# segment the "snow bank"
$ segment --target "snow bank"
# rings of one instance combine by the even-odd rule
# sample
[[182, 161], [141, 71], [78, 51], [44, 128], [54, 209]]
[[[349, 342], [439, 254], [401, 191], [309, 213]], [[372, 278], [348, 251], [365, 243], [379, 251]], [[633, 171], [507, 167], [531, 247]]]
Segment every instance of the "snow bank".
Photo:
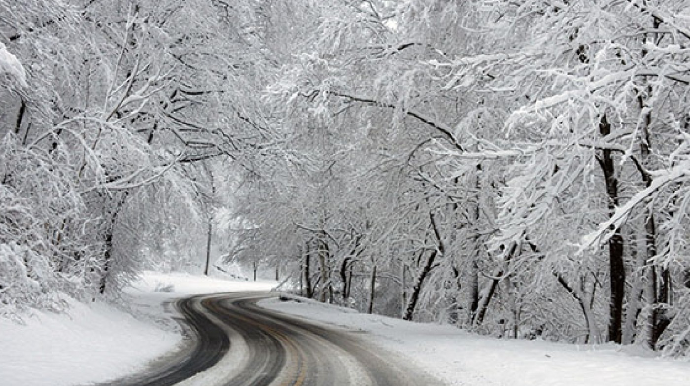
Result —
[[468, 334], [454, 327], [415, 323], [376, 315], [359, 314], [355, 311], [307, 300], [282, 302], [276, 299], [270, 299], [259, 302], [263, 307], [359, 331], [366, 331], [374, 342], [388, 349], [410, 357], [417, 364], [451, 385], [457, 385], [564, 386], [632, 386], [687, 386], [690, 381], [690, 362], [658, 358], [647, 352], [633, 352], [615, 345], [589, 346], [579, 346], [538, 341], [500, 340]]
[[20, 325], [4, 319], [0, 320], [0, 384], [7, 386], [54, 386], [80, 384], [109, 379], [141, 369], [149, 361], [161, 354], [174, 349], [181, 340], [180, 334], [163, 331], [152, 324], [139, 321], [129, 314], [102, 303], [88, 305], [69, 299], [69, 314], [56, 314], [48, 312], [34, 311], [32, 316], [25, 318], [26, 325]]
[[[192, 275], [184, 273], [167, 273], [145, 272], [139, 281], [133, 284], [132, 289], [126, 291], [131, 294], [135, 294], [138, 292], [146, 292], [150, 293], [159, 292], [164, 292], [169, 294], [162, 296], [170, 298], [179, 297], [197, 294], [228, 292], [263, 291], [269, 291], [276, 285], [276, 281], [257, 281], [233, 280], [222, 277], [211, 277]], [[167, 285], [171, 287], [166, 289]]]
[[179, 348], [183, 341], [179, 327], [171, 318], [178, 315], [170, 303], [178, 298], [195, 294], [222, 292], [257, 291], [270, 290], [276, 282], [261, 282], [231, 281], [184, 274], [162, 274], [147, 272], [123, 294], [124, 301], [138, 318], [111, 305], [100, 303], [84, 304], [68, 298], [69, 310], [66, 314], [35, 311], [29, 316], [24, 317], [24, 326], [0, 317], [0, 386], [65, 386], [104, 382], [143, 370], [150, 361]]

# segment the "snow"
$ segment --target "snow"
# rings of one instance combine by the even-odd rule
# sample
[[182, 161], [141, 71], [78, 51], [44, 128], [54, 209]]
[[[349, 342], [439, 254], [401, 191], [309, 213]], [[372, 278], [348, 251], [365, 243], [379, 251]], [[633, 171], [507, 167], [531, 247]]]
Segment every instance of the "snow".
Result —
[[608, 220], [599, 224], [598, 229], [590, 233], [582, 238], [582, 244], [579, 249], [578, 254], [582, 253], [589, 248], [600, 245], [608, 240], [614, 233], [610, 230], [620, 228], [623, 224], [632, 210], [638, 205], [651, 198], [661, 189], [667, 185], [690, 176], [690, 161], [684, 161], [669, 170], [655, 171], [650, 172], [654, 177], [653, 181], [648, 187], [632, 196], [625, 204], [617, 208]]
[[5, 319], [0, 319], [0, 384], [7, 386], [52, 386], [80, 384], [96, 380], [105, 380], [135, 371], [148, 361], [160, 354], [174, 349], [181, 339], [179, 335], [156, 328], [153, 324], [139, 321], [127, 313], [102, 303], [85, 304], [66, 298], [70, 308], [68, 314], [33, 311], [33, 315], [25, 319], [26, 325], [17, 324]]
[[[178, 298], [194, 294], [224, 292], [269, 291], [276, 282], [251, 282], [240, 280], [227, 280], [182, 274], [164, 274], [148, 272], [122, 295], [136, 317], [114, 306], [98, 302], [85, 305], [69, 298], [69, 314], [35, 311], [25, 318], [24, 326], [0, 318], [0, 384], [4, 386], [66, 386], [108, 381], [144, 369], [147, 363], [171, 351], [179, 350], [184, 341], [172, 317], [177, 315], [169, 303]], [[426, 369], [450, 385], [513, 385], [518, 386], [563, 385], [614, 386], [618, 385], [671, 386], [687, 385], [690, 378], [690, 361], [658, 358], [654, 353], [631, 347], [622, 348], [615, 345], [583, 346], [536, 341], [501, 340], [469, 334], [453, 327], [409, 322], [377, 315], [360, 314], [352, 310], [303, 299], [285, 302], [273, 298], [260, 302], [261, 306], [354, 331], [365, 332], [368, 340], [389, 350], [409, 357], [417, 365]], [[182, 384], [187, 385], [210, 385], [227, 378], [229, 370], [239, 362], [242, 350], [235, 350], [217, 366]], [[242, 341], [235, 341], [235, 347], [242, 346]]]
[[410, 322], [376, 315], [361, 314], [351, 310], [302, 299], [298, 302], [269, 299], [258, 303], [263, 307], [366, 333], [370, 341], [392, 351], [408, 356], [419, 366], [425, 369], [450, 385], [460, 385], [563, 386], [617, 386], [657, 386], [687, 386], [690, 379], [690, 365], [688, 361], [660, 358], [649, 352], [632, 347], [622, 348], [616, 345], [580, 346], [539, 341], [502, 340], [470, 334], [453, 327]]
[[[164, 274], [152, 272], [147, 272], [140, 282], [136, 283], [129, 292], [133, 295], [141, 294], [135, 298], [139, 301], [137, 309], [142, 310], [148, 307], [151, 315], [162, 314], [167, 308], [165, 304], [177, 298], [198, 294], [205, 294], [229, 292], [268, 292], [278, 284], [274, 281], [260, 281], [254, 282], [242, 280], [228, 280], [224, 278], [212, 278], [183, 274]], [[213, 367], [197, 374], [178, 384], [182, 386], [218, 386], [227, 384], [229, 380], [241, 366], [248, 350], [247, 344], [238, 333], [219, 322], [233, 343], [228, 354]], [[240, 271], [232, 271], [238, 276], [242, 276]]]
[[[191, 295], [228, 292], [270, 291], [276, 285], [276, 281], [259, 281], [231, 280], [223, 278], [218, 278], [193, 275], [181, 273], [165, 273], [147, 272], [142, 275], [142, 279], [136, 283], [126, 292], [133, 294], [140, 292], [145, 292], [150, 296], [156, 293], [162, 298], [177, 298]], [[160, 286], [173, 286], [169, 291], [161, 291]], [[157, 287], [160, 289], [156, 292]]]
[[64, 299], [69, 305], [69, 312], [62, 314], [33, 310], [30, 315], [23, 316], [24, 325], [0, 317], [0, 386], [65, 386], [104, 382], [143, 370], [149, 362], [167, 353], [178, 350], [184, 342], [178, 324], [171, 319], [178, 313], [168, 304], [178, 298], [194, 294], [247, 291], [268, 291], [276, 282], [261, 282], [233, 281], [182, 274], [164, 274], [145, 272], [139, 281], [125, 291], [123, 301], [131, 309], [131, 313], [112, 305], [101, 302], [85, 304], [69, 298]]
[[28, 87], [25, 70], [21, 63], [16, 56], [9, 52], [4, 44], [0, 41], [0, 74], [6, 73], [16, 78], [16, 79], [23, 87]]

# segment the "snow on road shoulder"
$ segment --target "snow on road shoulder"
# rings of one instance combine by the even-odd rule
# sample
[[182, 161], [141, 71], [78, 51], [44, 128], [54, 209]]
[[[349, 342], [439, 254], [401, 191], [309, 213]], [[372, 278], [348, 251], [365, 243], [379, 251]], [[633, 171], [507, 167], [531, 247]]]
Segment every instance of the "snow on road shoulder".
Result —
[[138, 281], [134, 283], [131, 288], [126, 291], [131, 294], [141, 292], [169, 294], [167, 297], [179, 297], [197, 294], [228, 292], [263, 291], [269, 291], [276, 286], [276, 281], [250, 281], [233, 279], [229, 279], [221, 277], [210, 277], [180, 273], [160, 273], [149, 271], [143, 273]]
[[69, 386], [104, 382], [140, 371], [152, 360], [180, 348], [184, 341], [178, 325], [171, 319], [178, 314], [170, 304], [175, 299], [195, 294], [222, 292], [257, 291], [269, 290], [276, 282], [258, 282], [234, 281], [182, 274], [162, 274], [147, 272], [121, 295], [131, 314], [112, 305], [99, 302], [86, 304], [67, 298], [69, 309], [65, 315], [33, 310], [30, 315], [23, 316], [25, 324], [18, 324], [0, 317], [0, 386]]
[[148, 361], [163, 353], [174, 349], [181, 339], [179, 334], [164, 331], [151, 324], [136, 319], [129, 314], [106, 304], [98, 303], [87, 305], [68, 298], [69, 308], [68, 314], [57, 314], [48, 312], [34, 311], [33, 315], [24, 318], [26, 325], [21, 325], [0, 318], [0, 384], [7, 386], [54, 386], [80, 384], [105, 380], [135, 371]]
[[690, 361], [665, 359], [642, 353], [637, 355], [616, 345], [580, 346], [539, 341], [501, 340], [469, 334], [453, 327], [409, 322], [377, 315], [360, 314], [351, 310], [319, 303], [311, 300], [283, 301], [273, 298], [258, 303], [263, 307], [354, 330], [368, 332], [368, 337], [382, 347], [405, 355], [449, 385], [567, 386], [624, 386], [686, 386], [690, 377]]

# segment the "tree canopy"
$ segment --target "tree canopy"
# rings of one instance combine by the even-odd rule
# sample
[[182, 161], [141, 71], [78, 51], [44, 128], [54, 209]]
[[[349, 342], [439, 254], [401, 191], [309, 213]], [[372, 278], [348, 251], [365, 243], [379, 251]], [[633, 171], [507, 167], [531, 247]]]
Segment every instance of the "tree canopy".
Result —
[[225, 248], [227, 261], [276, 266], [303, 295], [357, 309], [423, 321], [441, 322], [500, 337], [639, 344], [673, 355], [687, 355], [690, 336], [690, 266], [687, 247], [690, 192], [690, 3], [686, 0], [565, 1], [441, 0], [221, 1], [0, 1], [0, 100], [3, 104], [0, 153], [0, 310], [8, 314], [27, 306], [56, 307], [55, 294], [60, 291], [87, 298], [119, 288], [144, 267], [181, 268], [212, 235]]

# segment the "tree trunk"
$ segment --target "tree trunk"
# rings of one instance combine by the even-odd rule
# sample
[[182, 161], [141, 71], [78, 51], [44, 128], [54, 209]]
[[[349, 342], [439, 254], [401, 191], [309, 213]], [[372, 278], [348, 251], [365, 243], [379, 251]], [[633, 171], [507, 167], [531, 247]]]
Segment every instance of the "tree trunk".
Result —
[[626, 309], [626, 315], [623, 328], [622, 337], [622, 344], [631, 344], [634, 342], [637, 329], [637, 320], [640, 310], [640, 302], [643, 292], [644, 275], [647, 269], [644, 268], [645, 262], [645, 257], [646, 253], [639, 252], [632, 245], [630, 249], [631, 256], [636, 263], [635, 266], [638, 271], [634, 276], [628, 299], [628, 303]]
[[[405, 316], [404, 315], [405, 311], [405, 308], [407, 304], [407, 293], [406, 289], [407, 285], [406, 272], [406, 265], [401, 260], [401, 292], [400, 296], [401, 304], [401, 315]], [[690, 273], [688, 276], [690, 277]]]
[[107, 285], [107, 280], [109, 276], [110, 267], [112, 258], [113, 242], [113, 230], [111, 225], [111, 229], [108, 230], [105, 236], [105, 240], [104, 263], [102, 269], [99, 285], [99, 292], [102, 296], [105, 293]]
[[[480, 275], [478, 264], [480, 246], [479, 239], [479, 232], [475, 230], [476, 233], [473, 237], [473, 250], [469, 253], [473, 254], [470, 257], [469, 282], [467, 283], [468, 293], [468, 300], [467, 310], [468, 308], [466, 323], [467, 326], [472, 326], [476, 317], [479, 305], [479, 273]], [[477, 174], [475, 178], [475, 186], [477, 190], [475, 197], [476, 202], [474, 206], [474, 218], [475, 224], [479, 224], [480, 214], [480, 201], [479, 192], [481, 192], [481, 185], [479, 177], [479, 173], [482, 169], [481, 164], [477, 165]]]
[[373, 312], [375, 297], [375, 291], [376, 279], [377, 267], [375, 264], [372, 269], [370, 281], [370, 292], [368, 308], [368, 313], [370, 314], [374, 313]]
[[[609, 312], [608, 340], [618, 343], [622, 342], [622, 322], [623, 304], [625, 292], [625, 269], [623, 257], [624, 249], [624, 242], [621, 233], [620, 227], [617, 227], [608, 242], [609, 257], [610, 293]], [[604, 175], [608, 201], [609, 216], [613, 215], [619, 202], [618, 193], [618, 183], [615, 173], [614, 161], [610, 149], [603, 149], [598, 159]], [[602, 117], [599, 126], [600, 134], [604, 137], [611, 133], [611, 127], [605, 114]]]
[[[497, 287], [500, 280], [496, 279], [492, 279], [488, 289], [486, 293], [482, 296], [477, 306], [477, 311], [474, 319], [472, 325], [476, 327], [482, 324], [486, 314], [488, 307]], [[500, 269], [496, 272], [499, 277], [503, 275], [503, 271], [504, 270]]]
[[[204, 161], [204, 168], [209, 177], [211, 192], [205, 205], [208, 222], [207, 239], [206, 258], [206, 262], [205, 266], [204, 275], [208, 276], [208, 272], [210, 264], [213, 229], [212, 225], [213, 221], [212, 210], [212, 204], [216, 194], [216, 188], [214, 182], [213, 174]], [[156, 128], [155, 124], [154, 127], [149, 136], [148, 140], [151, 141], [154, 132]]]
[[318, 249], [317, 253], [319, 264], [321, 280], [320, 281], [320, 292], [319, 301], [325, 303], [327, 299], [329, 294], [330, 284], [329, 275], [328, 258], [329, 252], [327, 243], [324, 239], [326, 235], [322, 235], [318, 241]]
[[591, 308], [587, 300], [583, 295], [582, 292], [575, 287], [569, 285], [563, 276], [557, 273], [553, 273], [557, 278], [559, 283], [569, 292], [578, 303], [582, 311], [588, 332], [586, 343], [599, 344], [599, 337], [600, 335], [598, 327]]
[[348, 270], [347, 285], [347, 289], [346, 298], [349, 298], [351, 293], [352, 283], [353, 272], [354, 262], [349, 265]]
[[659, 288], [658, 295], [655, 308], [654, 309], [656, 316], [653, 340], [653, 347], [656, 348], [656, 344], [671, 322], [671, 318], [669, 316], [665, 307], [670, 306], [671, 302], [671, 279], [669, 270], [666, 268], [661, 268], [661, 275], [660, 273], [658, 282]]
[[403, 320], [412, 320], [413, 315], [416, 307], [421, 290], [426, 278], [431, 270], [431, 268], [437, 255], [437, 251], [434, 251], [430, 254], [429, 254], [424, 265], [420, 271], [416, 279], [409, 297], [403, 316]]
[[303, 257], [303, 278], [305, 290], [305, 295], [308, 299], [313, 297], [313, 291], [311, 283], [310, 272], [310, 256], [311, 250], [309, 246], [309, 242], [307, 242], [306, 247], [306, 252]]
[[518, 339], [519, 335], [520, 315], [521, 307], [518, 300], [518, 291], [517, 286], [508, 276], [504, 281], [505, 287], [506, 287], [505, 291], [508, 296], [508, 306], [511, 313], [510, 315], [510, 319], [506, 325], [506, 327], [510, 327], [510, 337], [514, 339]]
[[211, 254], [212, 234], [212, 220], [209, 218], [208, 222], [207, 237], [206, 259], [204, 274], [206, 276], [210, 275], [209, 274], [210, 258]]
[[[670, 275], [668, 269], [652, 264], [652, 259], [657, 256], [656, 237], [656, 227], [654, 214], [651, 208], [645, 208], [646, 218], [644, 227], [645, 233], [644, 237], [647, 263], [649, 265], [647, 275], [648, 285], [646, 298], [648, 302], [649, 311], [647, 319], [646, 336], [649, 348], [654, 349], [660, 337], [670, 322], [663, 306], [670, 303]], [[640, 133], [642, 137], [640, 141], [641, 175], [646, 187], [652, 186], [653, 178], [644, 168], [650, 166], [651, 144], [649, 130], [652, 121], [651, 106], [647, 105], [646, 98], [639, 94], [638, 101], [640, 111], [644, 112]], [[647, 98], [651, 97], [652, 89], [648, 84], [647, 89]]]
[[346, 304], [349, 296], [349, 287], [348, 289], [349, 282], [348, 278], [347, 273], [349, 266], [348, 262], [352, 261], [350, 257], [346, 257], [342, 262], [340, 266], [339, 273], [341, 279], [342, 285], [342, 293], [341, 293], [343, 304]]
[[449, 289], [452, 288], [455, 290], [454, 293], [448, 290], [446, 295], [448, 298], [450, 303], [448, 311], [448, 324], [453, 325], [458, 325], [460, 320], [459, 311], [460, 313], [461, 308], [459, 300], [459, 295], [462, 289], [461, 284], [460, 271], [454, 264], [451, 268], [452, 272], [452, 280], [449, 280], [448, 285]]
[[104, 237], [104, 245], [105, 249], [104, 254], [104, 260], [99, 285], [99, 293], [104, 294], [106, 290], [108, 277], [110, 276], [111, 263], [113, 256], [113, 250], [114, 246], [113, 241], [115, 228], [118, 216], [127, 199], [129, 191], [124, 191], [117, 201], [110, 215], [110, 219]]
[[415, 281], [407, 303], [403, 317], [404, 320], [412, 320], [413, 315], [424, 283], [433, 266], [435, 260], [438, 255], [444, 253], [444, 247], [436, 222], [435, 214], [430, 213], [430, 218], [433, 231], [437, 240], [438, 246], [436, 250], [429, 254]]
[[469, 281], [467, 284], [468, 292], [468, 309], [466, 325], [470, 326], [473, 324], [476, 317], [479, 305], [479, 269], [477, 261], [477, 256], [471, 257], [469, 276]]
[[[500, 281], [500, 277], [504, 275], [505, 267], [500, 267], [494, 273], [495, 279], [492, 279], [488, 289], [487, 290], [478, 302], [476, 310], [476, 314], [472, 322], [472, 326], [476, 327], [482, 324], [489, 306], [491, 300], [496, 291], [496, 289]], [[506, 256], [504, 264], [505, 265], [509, 264], [513, 256], [517, 250], [517, 243], [513, 243], [510, 250]]]
[[299, 292], [300, 296], [304, 296], [304, 265], [303, 258], [304, 260], [304, 255], [301, 247], [298, 247], [299, 264], [299, 280], [298, 278], [299, 286]]

